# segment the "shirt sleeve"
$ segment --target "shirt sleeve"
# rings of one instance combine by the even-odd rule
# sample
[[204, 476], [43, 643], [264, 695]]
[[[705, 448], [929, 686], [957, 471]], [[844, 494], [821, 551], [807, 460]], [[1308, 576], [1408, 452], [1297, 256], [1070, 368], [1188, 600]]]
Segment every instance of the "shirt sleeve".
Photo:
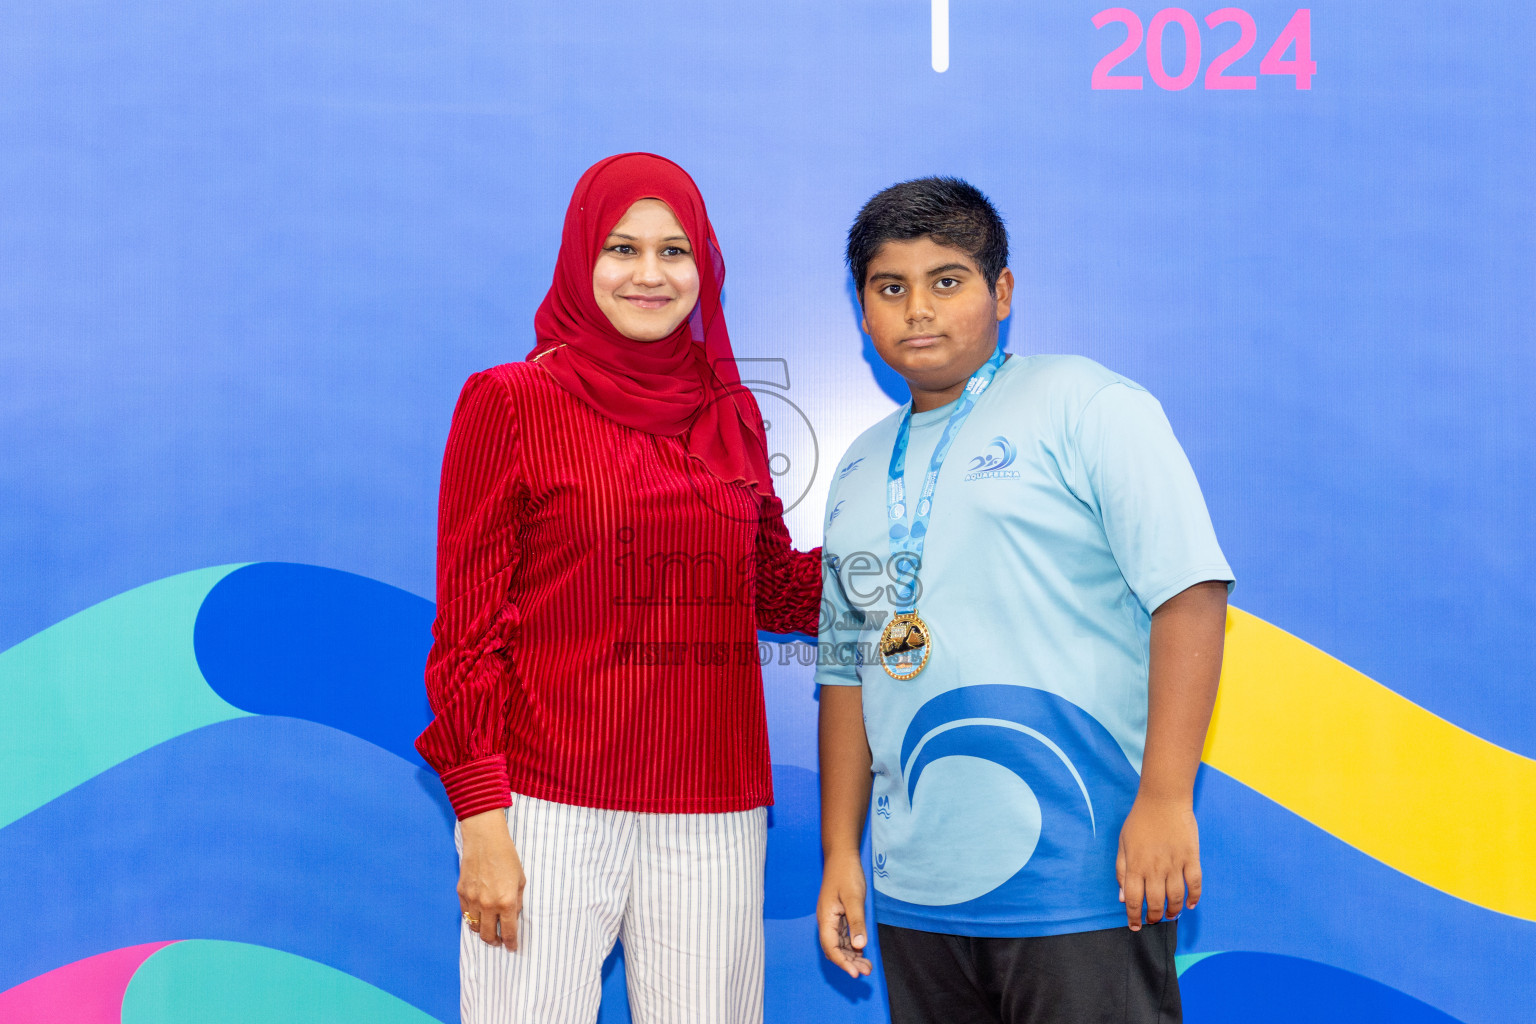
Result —
[[[815, 683], [819, 686], [838, 686], [861, 685], [860, 666], [860, 640], [866, 620], [862, 608], [856, 608], [849, 598], [842, 576], [845, 567], [835, 552], [826, 551], [822, 560], [822, 613], [819, 626], [817, 664]], [[831, 513], [839, 503], [839, 486], [835, 479], [828, 493], [823, 523], [831, 523]], [[862, 555], [854, 555], [851, 560], [862, 572]]]
[[861, 686], [859, 644], [865, 619], [863, 610], [855, 610], [848, 597], [840, 576], [841, 567], [836, 555], [828, 554], [823, 558], [823, 611], [818, 638], [818, 654], [815, 681], [818, 686]]
[[805, 552], [795, 550], [782, 518], [782, 502], [775, 496], [770, 496], [763, 511], [755, 544], [755, 609], [758, 628], [775, 633], [804, 633], [812, 636], [816, 632], [821, 601], [821, 547]]
[[1192, 469], [1157, 399], [1139, 386], [1123, 381], [1106, 385], [1092, 396], [1082, 411], [1075, 435], [1086, 485], [1077, 495], [1098, 511], [1111, 550], [1129, 587], [1149, 613], [1186, 588], [1205, 581], [1226, 581], [1231, 589], [1234, 576], [1218, 544], [1205, 502]]
[[458, 818], [511, 805], [506, 758], [508, 741], [505, 710], [510, 687], [513, 644], [519, 622], [518, 610], [509, 599], [509, 589], [519, 561], [517, 530], [522, 495], [516, 423], [511, 395], [504, 382], [488, 371], [473, 376], [465, 384], [453, 416], [442, 469], [439, 509], [437, 576], [437, 614], [433, 627], [434, 643], [426, 665], [426, 687], [434, 719], [416, 741], [416, 749], [439, 774]]

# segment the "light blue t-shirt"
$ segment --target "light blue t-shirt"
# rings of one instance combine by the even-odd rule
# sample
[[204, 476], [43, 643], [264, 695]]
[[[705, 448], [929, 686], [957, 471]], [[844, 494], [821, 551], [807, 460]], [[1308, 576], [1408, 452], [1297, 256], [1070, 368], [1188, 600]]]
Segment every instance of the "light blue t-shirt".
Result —
[[[894, 612], [899, 568], [891, 569], [885, 483], [901, 409], [859, 436], [838, 465], [827, 505], [823, 621], [816, 679], [820, 685], [860, 685], [875, 778], [872, 834], [876, 915], [883, 924], [975, 937], [1068, 934], [1125, 924], [1114, 871], [1119, 832], [1137, 791], [1146, 732], [1150, 615], [1164, 600], [1201, 581], [1234, 579], [1217, 542], [1196, 478], [1158, 402], [1143, 388], [1088, 359], [1074, 356], [1013, 356], [1001, 367], [953, 442], [936, 487], [915, 606], [930, 629], [931, 655], [917, 678], [898, 682], [883, 671], [876, 652], [881, 629]], [[953, 405], [914, 415], [905, 471], [907, 494], [916, 495]]]

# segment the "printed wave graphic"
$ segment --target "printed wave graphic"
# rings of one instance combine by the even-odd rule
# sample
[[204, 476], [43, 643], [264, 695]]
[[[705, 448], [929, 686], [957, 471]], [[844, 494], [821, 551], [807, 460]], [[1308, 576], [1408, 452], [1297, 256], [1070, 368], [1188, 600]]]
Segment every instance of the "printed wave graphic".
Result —
[[150, 956], [135, 973], [122, 999], [121, 1024], [196, 1024], [216, 1018], [221, 1024], [331, 1024], [342, 1021], [376, 1024], [438, 1024], [437, 1020], [398, 998], [328, 966], [282, 951], [239, 942], [196, 940], [173, 943]]
[[6, 782], [0, 789], [0, 827], [13, 821], [122, 760], [192, 729], [246, 714], [210, 690], [196, 662], [191, 641], [194, 621], [209, 591], [238, 566], [226, 566], [187, 573], [142, 586], [80, 612], [0, 654], [0, 759]]
[[[1536, 923], [1488, 911], [1411, 878], [1348, 845], [1220, 771], [1202, 767], [1196, 790], [1205, 899], [1179, 922], [1181, 952], [1236, 950], [1288, 955], [1334, 966], [1388, 985], [1471, 1024], [1502, 1024], [1527, 1018], [1536, 1000], [1536, 972], [1511, 967], [1536, 962]], [[1214, 1017], [1211, 1021], [1247, 1020], [1239, 1014]], [[1200, 1024], [1200, 1018], [1187, 1014], [1189, 1024]]]
[[250, 713], [300, 718], [341, 729], [424, 767], [412, 743], [432, 718], [421, 678], [432, 641], [433, 602], [362, 576], [300, 564], [259, 562], [231, 572], [210, 590], [197, 613], [193, 637], [196, 659], [211, 689], [232, 705]]
[[237, 940], [285, 950], [339, 969], [448, 1021], [457, 1010], [455, 993], [458, 912], [450, 814], [425, 771], [339, 730], [291, 718], [247, 717], [203, 727], [154, 747], [104, 772], [0, 832], [0, 916], [0, 989], [105, 949], [174, 937]]
[[[456, 1019], [456, 914], [450, 809], [410, 744], [428, 718], [419, 676], [430, 642], [431, 603], [367, 578], [311, 566], [263, 563], [203, 569], [139, 587], [77, 614], [0, 655], [0, 878], [0, 1015], [71, 991], [76, 1020], [107, 1012], [129, 977], [212, 956], [262, 991], [290, 989], [299, 973], [400, 1004], [367, 1019]], [[1536, 957], [1530, 897], [1510, 881], [1535, 867], [1533, 763], [1458, 729], [1297, 639], [1234, 609], [1221, 699], [1198, 790], [1208, 901], [1180, 923], [1183, 950], [1254, 950], [1209, 956], [1186, 970], [1190, 1022], [1256, 1018], [1199, 996], [1241, 966], [1253, 990], [1285, 980], [1328, 992], [1339, 974], [1471, 1024], [1517, 1019], [1536, 1001], [1536, 976], [1508, 968]], [[878, 1011], [874, 988], [827, 970], [816, 949], [812, 913], [819, 878], [814, 771], [779, 764], [768, 860], [768, 1019]], [[604, 1023], [626, 1020], [621, 957], [605, 971]], [[911, 755], [929, 765], [944, 751], [940, 730]], [[166, 996], [196, 987], [190, 975], [158, 985]], [[999, 744], [1039, 743], [1015, 728]], [[1403, 917], [1435, 921], [1434, 928], [1402, 928]]]
[[[1017, 872], [974, 898], [954, 905], [954, 911], [981, 921], [1006, 920], [1032, 905], [1041, 888], [1079, 894], [1077, 904], [1060, 906], [1063, 916], [1084, 920], [1117, 906], [1114, 866], [1118, 844], [1118, 823], [1124, 820], [1136, 792], [1138, 776], [1112, 735], [1086, 712], [1058, 696], [1036, 688], [991, 684], [957, 688], [936, 696], [917, 710], [905, 734], [900, 752], [908, 804], [916, 811], [924, 797], [920, 783], [926, 771], [944, 758], [959, 755], [989, 761], [1016, 775], [1035, 794], [1041, 814], [1037, 844]], [[906, 901], [881, 895], [882, 904], [907, 910]]]
[[1494, 745], [1426, 711], [1340, 661], [1248, 613], [1233, 608], [1228, 617], [1227, 644], [1219, 700], [1203, 760], [1362, 851], [1424, 883], [1500, 913], [1536, 921], [1536, 780], [1536, 761]]
[[1460, 1024], [1456, 1019], [1420, 1001], [1359, 975], [1303, 959], [1259, 953], [1221, 953], [1202, 959], [1180, 974], [1180, 985], [1186, 1019], [1193, 1021], [1242, 1021], [1246, 1024], [1290, 1024], [1302, 1018], [1310, 1024], [1363, 1024], [1367, 1022], [1390, 1022], [1394, 1024]]
[[56, 1021], [68, 1021], [72, 1024], [121, 1024], [124, 993], [135, 973], [147, 958], [169, 943], [159, 942], [127, 947], [98, 954], [55, 969], [0, 993], [0, 1019], [15, 1024], [43, 1024]]
[[380, 990], [329, 967], [280, 951], [238, 942], [195, 940], [151, 943], [110, 951], [69, 964], [0, 994], [0, 1018], [15, 1024], [51, 1024], [62, 1020], [77, 1024], [195, 1024], [216, 1019], [222, 1024], [331, 1024], [336, 1021], [367, 1021], [379, 1024], [438, 1024], [436, 1019]]
[[[0, 767], [30, 785], [8, 791], [11, 827], [0, 829], [0, 875], [13, 883], [0, 892], [0, 921], [23, 923], [0, 931], [0, 986], [18, 993], [85, 984], [72, 968], [111, 947], [161, 937], [237, 940], [288, 951], [360, 979], [449, 1021], [457, 1017], [457, 924], [450, 814], [435, 778], [422, 766], [411, 742], [430, 719], [420, 676], [431, 641], [432, 603], [367, 578], [312, 566], [261, 562], [184, 574], [138, 588], [78, 614], [0, 656], [1, 727], [13, 741], [0, 748]], [[771, 920], [805, 919], [814, 910], [820, 863], [815, 772], [779, 764], [774, 773], [779, 803], [770, 816], [766, 916]], [[622, 955], [606, 966], [603, 1022], [626, 1021]], [[116, 908], [109, 923], [75, 918], [57, 907], [60, 892], [92, 905], [112, 893]], [[829, 988], [803, 994], [837, 1014], [844, 996]], [[811, 963], [770, 954], [770, 970], [804, 971]], [[100, 824], [84, 832], [69, 823], [76, 817]]]

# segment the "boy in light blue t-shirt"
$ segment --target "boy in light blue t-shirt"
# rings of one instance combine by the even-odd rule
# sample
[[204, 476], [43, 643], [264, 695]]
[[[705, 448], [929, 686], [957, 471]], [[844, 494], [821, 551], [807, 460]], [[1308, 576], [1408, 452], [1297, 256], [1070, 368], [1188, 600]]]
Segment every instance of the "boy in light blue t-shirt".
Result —
[[853, 976], [868, 973], [860, 838], [874, 793], [872, 836], [876, 917], [894, 1024], [1180, 1019], [1173, 919], [1201, 897], [1193, 784], [1216, 692], [1231, 571], [1217, 544], [1198, 484], [1158, 402], [1140, 386], [1083, 357], [1006, 355], [997, 348], [998, 323], [1009, 315], [1013, 283], [1002, 222], [986, 197], [962, 180], [931, 178], [895, 185], [869, 200], [849, 233], [848, 253], [869, 334], [879, 354], [909, 385], [913, 402], [864, 432], [839, 463], [827, 504], [825, 602], [818, 670], [825, 868], [817, 919], [826, 956]]

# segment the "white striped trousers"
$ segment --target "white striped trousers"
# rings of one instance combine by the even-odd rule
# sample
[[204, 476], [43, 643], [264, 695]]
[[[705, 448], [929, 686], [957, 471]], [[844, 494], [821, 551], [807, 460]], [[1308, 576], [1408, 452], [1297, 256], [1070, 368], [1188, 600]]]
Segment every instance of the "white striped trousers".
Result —
[[631, 1013], [635, 1024], [761, 1024], [763, 1009], [764, 934], [762, 917], [766, 834], [766, 809], [710, 814], [656, 814], [587, 808], [514, 795], [507, 822], [526, 874], [517, 952], [485, 944], [467, 925], [461, 926], [461, 1011], [463, 1024], [593, 1024], [600, 1004], [601, 966], [617, 939], [623, 943]]

